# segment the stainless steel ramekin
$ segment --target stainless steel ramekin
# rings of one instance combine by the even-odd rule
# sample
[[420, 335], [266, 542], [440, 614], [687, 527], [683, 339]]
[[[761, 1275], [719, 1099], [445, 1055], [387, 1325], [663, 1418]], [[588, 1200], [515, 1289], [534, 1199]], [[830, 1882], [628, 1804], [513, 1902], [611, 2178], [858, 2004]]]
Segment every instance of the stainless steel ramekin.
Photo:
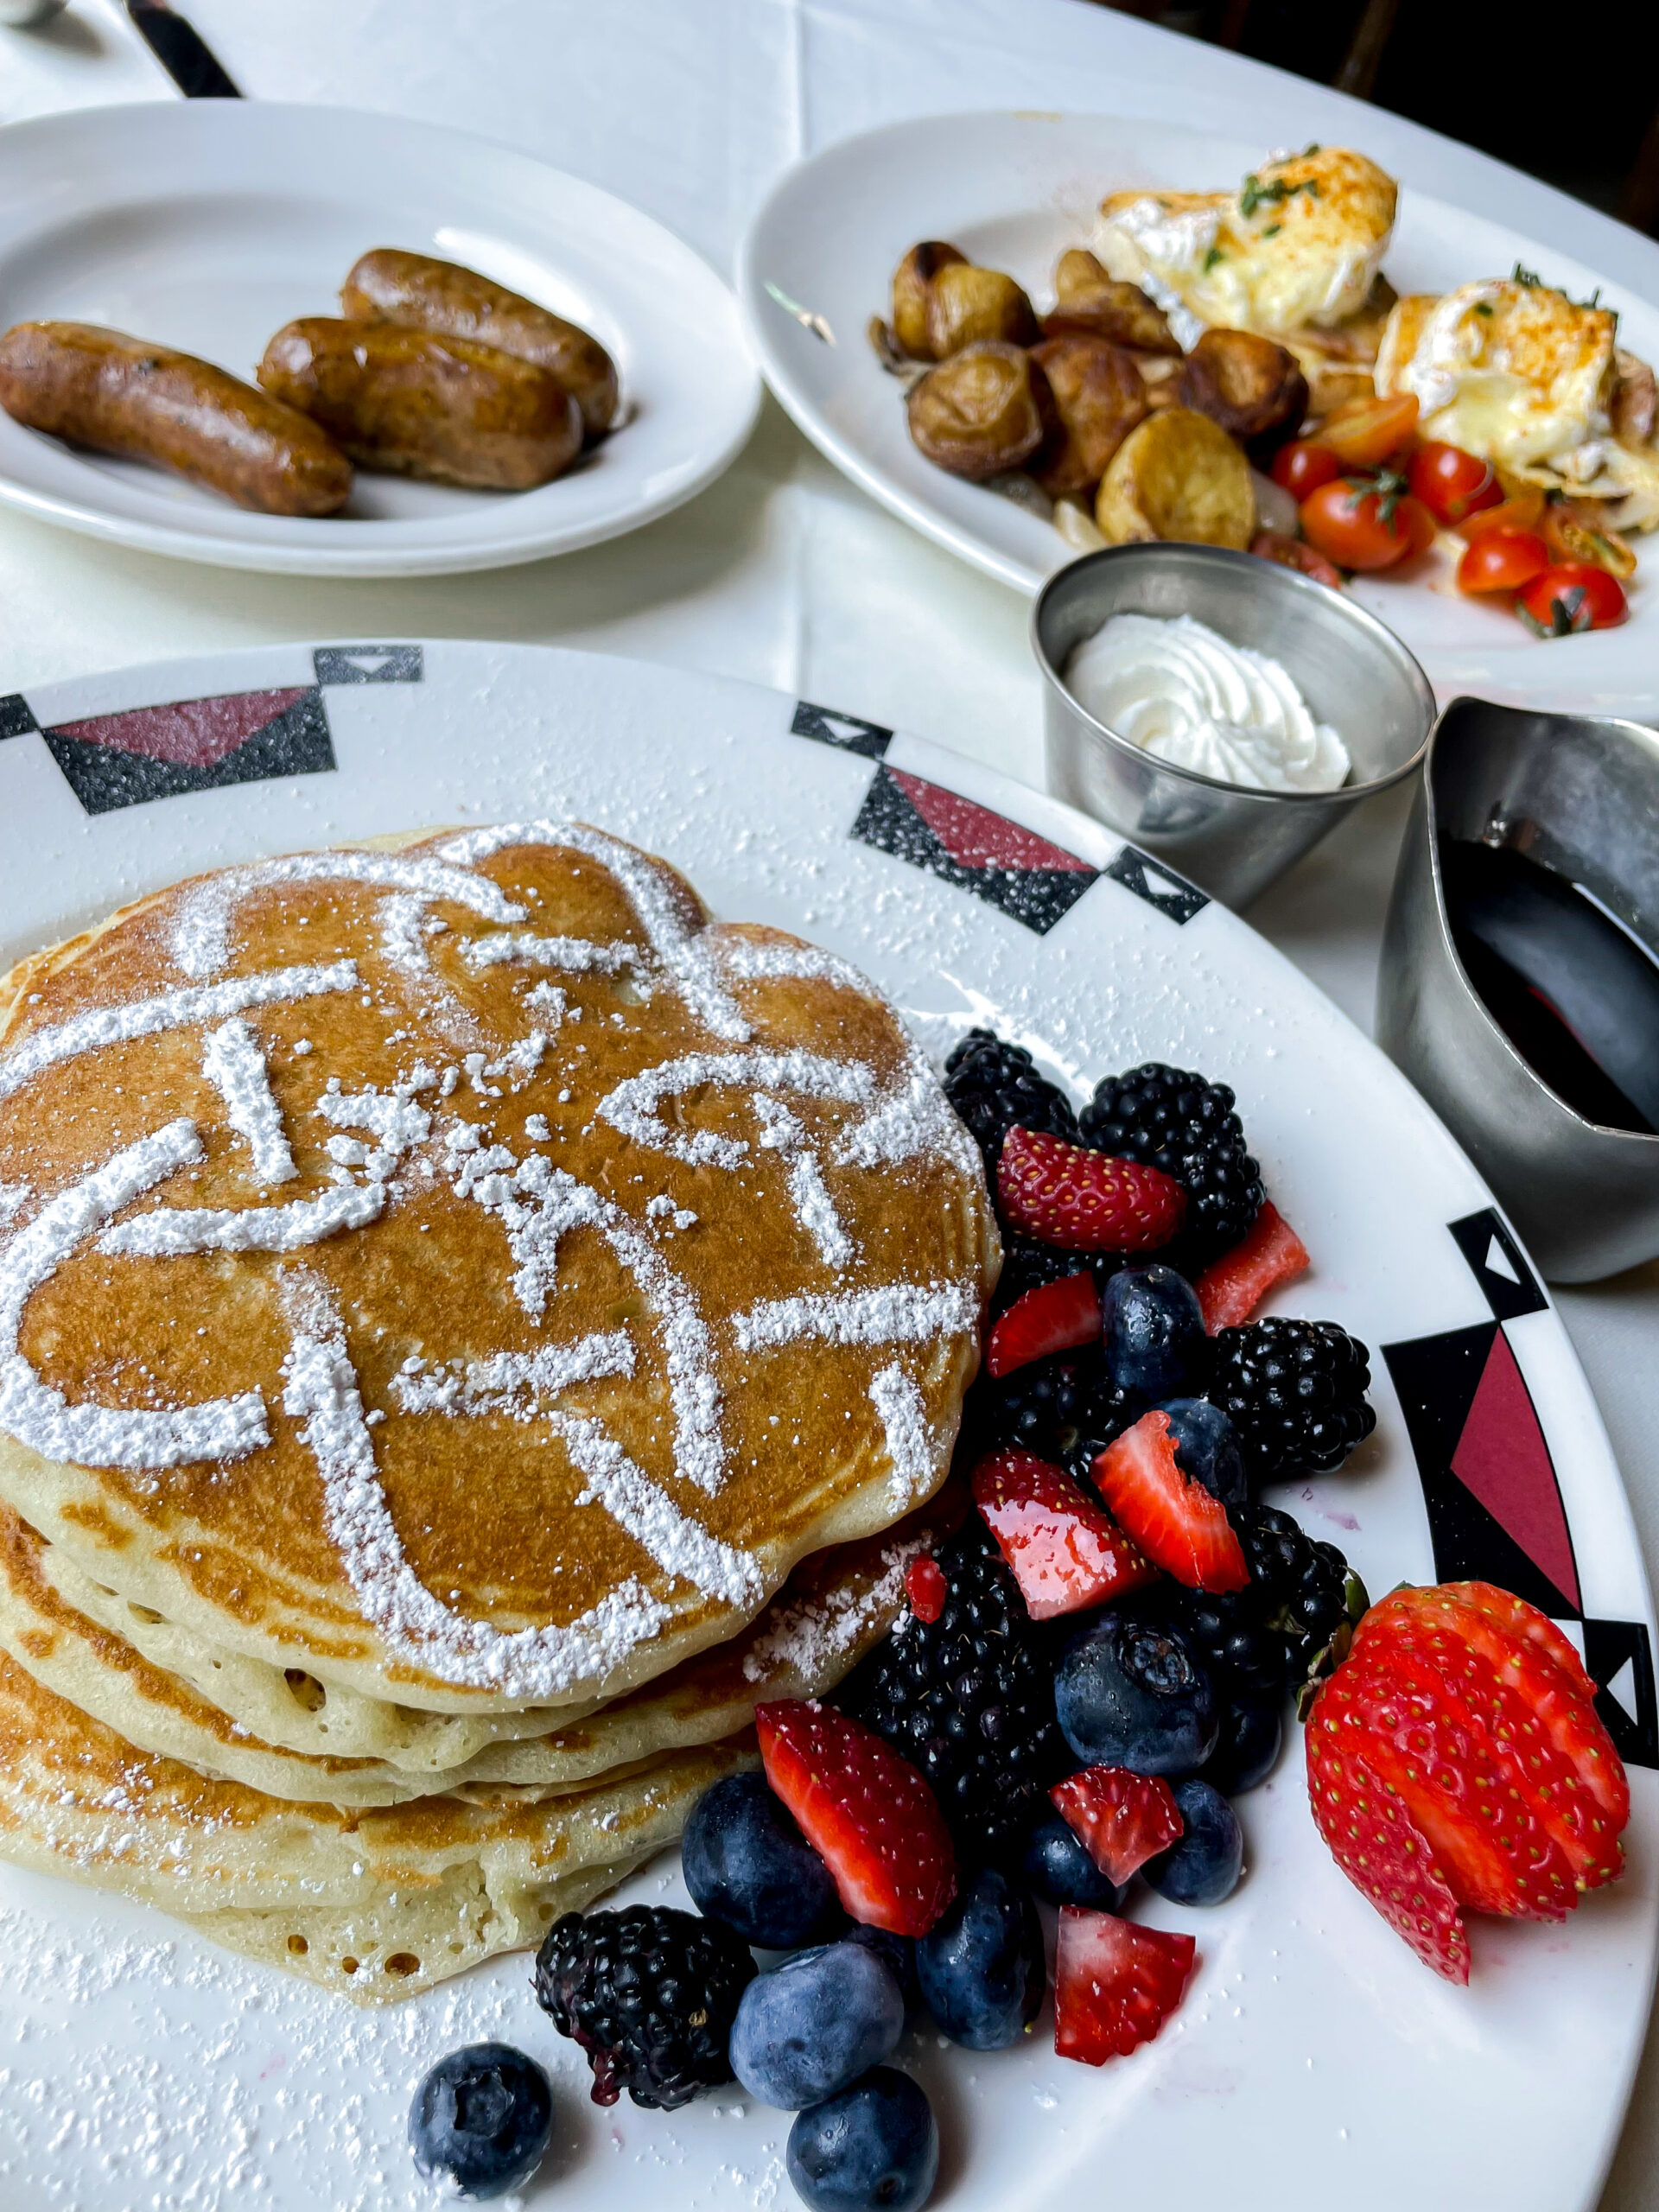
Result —
[[1586, 1121], [1554, 1093], [1516, 1049], [1472, 987], [1454, 948], [1445, 899], [1440, 845], [1446, 837], [1513, 845], [1587, 889], [1651, 950], [1659, 953], [1659, 734], [1630, 721], [1515, 709], [1463, 697], [1447, 707], [1435, 729], [1398, 866], [1378, 974], [1376, 1039], [1449, 1126], [1504, 1205], [1548, 1279], [1592, 1281], [1659, 1255], [1659, 1138]]
[[[1030, 637], [1044, 678], [1047, 781], [1053, 793], [1108, 823], [1229, 906], [1242, 908], [1357, 805], [1411, 773], [1421, 762], [1435, 710], [1431, 686], [1415, 659], [1395, 635], [1349, 597], [1295, 571], [1250, 555], [1197, 544], [1156, 543], [1114, 547], [1084, 556], [1051, 576], [1034, 604]], [[1153, 758], [1087, 712], [1068, 690], [1063, 674], [1072, 650], [1116, 613], [1194, 616], [1234, 643], [1267, 653], [1284, 665], [1316, 717], [1338, 730], [1353, 760], [1350, 781], [1329, 794], [1279, 794], [1221, 782]]]

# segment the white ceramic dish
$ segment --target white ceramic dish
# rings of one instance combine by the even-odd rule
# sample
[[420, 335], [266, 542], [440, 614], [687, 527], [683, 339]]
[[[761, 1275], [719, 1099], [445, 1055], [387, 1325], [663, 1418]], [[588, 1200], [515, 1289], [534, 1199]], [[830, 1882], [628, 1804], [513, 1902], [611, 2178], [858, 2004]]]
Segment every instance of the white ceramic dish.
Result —
[[[1090, 239], [1096, 206], [1107, 191], [1136, 187], [1204, 189], [1234, 186], [1268, 151], [1241, 113], [1236, 137], [1225, 139], [1145, 119], [988, 111], [904, 121], [834, 145], [782, 176], [755, 217], [741, 249], [737, 289], [746, 323], [767, 381], [794, 421], [834, 463], [893, 512], [976, 567], [1028, 594], [1073, 553], [1052, 526], [999, 494], [952, 478], [925, 461], [907, 436], [899, 385], [881, 370], [864, 334], [872, 315], [887, 314], [891, 271], [909, 246], [923, 238], [953, 241], [973, 258], [1008, 270], [1046, 305], [1058, 252]], [[1480, 605], [1458, 594], [1452, 578], [1458, 540], [1449, 540], [1413, 579], [1359, 578], [1354, 594], [1402, 637], [1425, 667], [1443, 701], [1465, 690], [1512, 703], [1643, 714], [1659, 705], [1659, 542], [1647, 537], [1625, 626], [1544, 645], [1503, 606]], [[1405, 175], [1387, 273], [1399, 291], [1434, 290], [1509, 271], [1518, 260], [1580, 297], [1597, 288], [1621, 315], [1621, 342], [1647, 359], [1659, 362], [1659, 306], [1637, 300], [1583, 266], [1484, 219], [1415, 191]], [[825, 319], [836, 340], [830, 346], [788, 313], [766, 287]]]
[[[1272, 1192], [1317, 1256], [1282, 1306], [1342, 1320], [1372, 1346], [1378, 1433], [1345, 1471], [1291, 1500], [1309, 1527], [1341, 1542], [1376, 1591], [1437, 1571], [1435, 1544], [1478, 1526], [1444, 1469], [1482, 1357], [1509, 1376], [1508, 1406], [1534, 1404], [1555, 1471], [1524, 1498], [1485, 1495], [1577, 1594], [1548, 1600], [1585, 1643], [1629, 1745], [1653, 1759], [1649, 1605], [1630, 1516], [1599, 1418], [1567, 1339], [1467, 1163], [1400, 1076], [1300, 976], [1230, 913], [1147, 868], [1109, 831], [940, 749], [761, 690], [624, 661], [533, 649], [451, 644], [264, 648], [74, 680], [0, 703], [0, 818], [29, 825], [0, 885], [0, 961], [69, 931], [143, 890], [213, 863], [410, 825], [575, 814], [660, 850], [688, 871], [717, 911], [799, 930], [864, 966], [938, 1053], [970, 1022], [990, 1020], [1071, 1084], [1158, 1055], [1232, 1082]], [[1647, 2018], [1656, 1938], [1659, 1776], [1636, 1764], [1630, 1873], [1559, 1930], [1478, 1923], [1468, 1991], [1434, 1980], [1339, 1874], [1313, 1832], [1296, 1744], [1269, 1783], [1241, 1802], [1251, 1871], [1232, 1901], [1209, 1914], [1136, 1906], [1198, 1935], [1202, 1961], [1181, 2012], [1154, 2046], [1096, 2073], [1054, 2058], [1047, 2013], [1022, 2049], [976, 2056], [913, 2032], [900, 2050], [937, 2100], [947, 2149], [938, 2203], [954, 2212], [1058, 2212], [1111, 2176], [1112, 2202], [1377, 2212], [1589, 2212], [1614, 2141]], [[433, 2200], [414, 2176], [403, 2133], [414, 2082], [443, 2050], [487, 2035], [522, 2043], [551, 2068], [558, 2105], [554, 2151], [527, 2204], [569, 2212], [790, 2206], [779, 2159], [788, 2122], [729, 2090], [669, 2117], [588, 2102], [586, 2064], [532, 2005], [525, 1957], [509, 1958], [410, 2004], [371, 2014], [233, 1959], [149, 1911], [0, 1865], [0, 2200], [10, 2212], [207, 2212], [256, 2202], [278, 2212], [417, 2212]], [[632, 1885], [647, 1900], [680, 1895], [671, 1856]], [[1480, 1555], [1440, 1554], [1440, 1568], [1503, 1564], [1494, 1538]], [[168, 705], [224, 693], [240, 702], [194, 719]], [[1408, 1440], [1408, 1412], [1426, 1452], [1427, 1489]], [[1501, 1465], [1527, 1460], [1519, 1430]]]
[[527, 493], [483, 493], [361, 473], [346, 512], [324, 520], [255, 515], [155, 468], [75, 450], [0, 416], [0, 500], [91, 536], [218, 565], [308, 575], [421, 575], [494, 567], [586, 547], [639, 527], [694, 496], [728, 467], [750, 435], [760, 397], [729, 292], [702, 260], [660, 226], [613, 196], [514, 149], [411, 120], [340, 110], [207, 100], [53, 114], [0, 130], [0, 329], [27, 318], [104, 322], [194, 353], [251, 378], [271, 333], [295, 315], [338, 314], [337, 289], [359, 253], [391, 244], [466, 263], [589, 327], [619, 361], [628, 413], [626, 427], [562, 480]]

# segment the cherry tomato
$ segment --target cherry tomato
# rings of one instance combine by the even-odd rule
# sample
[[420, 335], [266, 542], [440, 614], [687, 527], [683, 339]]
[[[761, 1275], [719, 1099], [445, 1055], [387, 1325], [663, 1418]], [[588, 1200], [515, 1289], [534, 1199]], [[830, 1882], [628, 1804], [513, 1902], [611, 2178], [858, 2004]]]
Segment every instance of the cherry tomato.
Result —
[[1425, 550], [1436, 536], [1433, 518], [1420, 501], [1391, 486], [1371, 480], [1341, 479], [1319, 488], [1302, 504], [1300, 512], [1304, 536], [1319, 553], [1344, 568], [1368, 572], [1395, 567]]
[[1469, 514], [1502, 504], [1504, 492], [1490, 463], [1450, 443], [1432, 441], [1421, 445], [1411, 458], [1408, 476], [1413, 494], [1422, 500], [1440, 524], [1456, 528]]
[[1336, 567], [1313, 547], [1295, 537], [1277, 531], [1262, 531], [1252, 541], [1249, 550], [1252, 555], [1294, 569], [1333, 588], [1340, 588], [1341, 577]]
[[1541, 492], [1527, 486], [1500, 504], [1470, 513], [1458, 526], [1461, 535], [1471, 543], [1488, 531], [1500, 530], [1539, 531], [1547, 505]]
[[1549, 564], [1549, 554], [1542, 538], [1533, 532], [1516, 530], [1486, 531], [1468, 545], [1459, 563], [1457, 580], [1459, 589], [1471, 595], [1517, 589], [1544, 572]]
[[1357, 398], [1343, 403], [1319, 425], [1318, 442], [1330, 448], [1348, 467], [1371, 467], [1379, 466], [1406, 444], [1414, 434], [1420, 405], [1414, 395], [1402, 394], [1383, 398]]
[[1615, 626], [1625, 619], [1628, 610], [1625, 594], [1618, 580], [1595, 564], [1573, 562], [1548, 566], [1523, 589], [1516, 606], [1522, 618], [1535, 634], [1546, 638], [1566, 636], [1580, 631]]
[[1585, 563], [1604, 569], [1622, 582], [1634, 573], [1637, 563], [1634, 550], [1619, 533], [1601, 524], [1570, 501], [1559, 501], [1547, 507], [1542, 534], [1551, 561], [1557, 563]]
[[1333, 451], [1313, 439], [1294, 441], [1281, 447], [1273, 458], [1269, 471], [1272, 480], [1291, 493], [1300, 502], [1325, 484], [1335, 480], [1342, 473], [1342, 464]]

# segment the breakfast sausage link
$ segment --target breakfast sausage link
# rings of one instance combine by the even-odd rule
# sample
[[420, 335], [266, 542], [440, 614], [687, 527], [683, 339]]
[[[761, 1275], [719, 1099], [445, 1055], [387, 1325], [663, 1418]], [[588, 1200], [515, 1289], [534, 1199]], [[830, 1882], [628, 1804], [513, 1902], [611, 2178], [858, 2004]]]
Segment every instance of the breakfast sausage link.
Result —
[[353, 266], [340, 290], [342, 311], [351, 320], [385, 322], [478, 341], [539, 365], [577, 400], [589, 442], [601, 435], [614, 422], [619, 398], [618, 372], [607, 350], [588, 332], [466, 267], [419, 254], [385, 247], [365, 253]]
[[582, 422], [578, 404], [544, 369], [490, 346], [407, 327], [317, 317], [292, 321], [270, 339], [257, 373], [264, 390], [308, 414], [365, 468], [480, 488], [524, 490], [547, 483], [567, 468], [582, 448]]
[[352, 492], [353, 471], [346, 456], [316, 423], [269, 394], [197, 358], [99, 326], [67, 322], [16, 324], [0, 338], [0, 407], [26, 426], [112, 455], [152, 461], [219, 493], [246, 509], [289, 516], [322, 517], [340, 510]]

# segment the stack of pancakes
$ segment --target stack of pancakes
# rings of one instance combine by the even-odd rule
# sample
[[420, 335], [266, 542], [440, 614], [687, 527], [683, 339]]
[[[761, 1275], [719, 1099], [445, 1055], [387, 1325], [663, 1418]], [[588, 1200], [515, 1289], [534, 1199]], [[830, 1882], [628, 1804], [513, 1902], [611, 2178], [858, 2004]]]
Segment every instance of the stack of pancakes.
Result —
[[670, 867], [584, 825], [544, 823], [394, 840], [224, 870], [147, 898], [0, 982], [0, 1855], [145, 1898], [232, 1946], [372, 2002], [408, 1993], [540, 1933], [671, 1840], [702, 1789], [752, 1758], [756, 1702], [828, 1691], [897, 1616], [906, 1567], [959, 1512], [943, 1484], [998, 1253], [977, 1154], [894, 1014], [846, 963], [772, 930], [714, 924]]

